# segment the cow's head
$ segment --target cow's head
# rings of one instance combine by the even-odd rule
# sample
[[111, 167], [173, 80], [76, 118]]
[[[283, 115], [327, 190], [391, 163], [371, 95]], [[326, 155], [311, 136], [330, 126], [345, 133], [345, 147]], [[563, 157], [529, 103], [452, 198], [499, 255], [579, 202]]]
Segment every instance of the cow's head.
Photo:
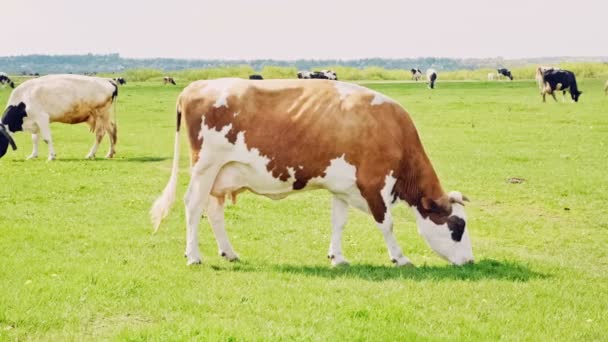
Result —
[[576, 90], [578, 91], [575, 91], [571, 92], [571, 96], [574, 101], [577, 102], [578, 102], [578, 100], [580, 96], [580, 95], [584, 92]]
[[17, 150], [17, 147], [9, 132], [8, 132], [6, 127], [4, 124], [0, 123], [0, 158], [1, 158], [5, 155], [9, 145], [10, 145], [13, 150]]
[[413, 208], [415, 213], [419, 232], [425, 239], [431, 248], [443, 258], [456, 265], [462, 265], [474, 261], [471, 243], [466, 225], [467, 220], [464, 208], [464, 202], [469, 200], [459, 192], [454, 191], [441, 198], [433, 200], [425, 197], [421, 198], [419, 206]]

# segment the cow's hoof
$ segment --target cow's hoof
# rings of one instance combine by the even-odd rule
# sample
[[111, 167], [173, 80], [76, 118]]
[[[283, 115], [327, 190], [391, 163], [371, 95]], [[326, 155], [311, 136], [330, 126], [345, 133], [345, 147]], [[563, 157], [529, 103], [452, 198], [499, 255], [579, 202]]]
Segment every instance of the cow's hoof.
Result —
[[56, 156], [54, 155], [49, 155], [47, 159], [47, 161], [52, 161], [56, 159]]
[[407, 257], [403, 256], [402, 256], [398, 258], [394, 258], [391, 260], [395, 265], [397, 267], [415, 267], [415, 266]]
[[28, 160], [37, 159], [38, 157], [38, 155], [36, 154], [32, 154], [25, 159]]
[[93, 154], [87, 154], [89, 155], [85, 156], [85, 159], [89, 159], [90, 160], [95, 159], [95, 155]]
[[332, 254], [328, 255], [328, 257], [331, 261], [332, 266], [345, 266], [349, 265], [349, 262], [341, 255], [331, 255]]
[[218, 252], [220, 256], [231, 262], [239, 261], [239, 257], [234, 251], [230, 252], [225, 252], [220, 250], [219, 252]]
[[203, 263], [201, 262], [203, 261], [199, 258], [188, 258], [187, 265], [195, 265]]
[[110, 153], [106, 154], [105, 158], [107, 159], [111, 159], [113, 158], [115, 153], [111, 152], [113, 153]]

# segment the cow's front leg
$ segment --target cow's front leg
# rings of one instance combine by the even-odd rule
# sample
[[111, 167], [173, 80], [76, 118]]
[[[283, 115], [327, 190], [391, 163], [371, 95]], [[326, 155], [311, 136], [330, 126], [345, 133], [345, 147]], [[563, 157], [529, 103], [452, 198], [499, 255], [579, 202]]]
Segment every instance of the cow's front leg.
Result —
[[43, 140], [48, 146], [48, 160], [51, 161], [51, 160], [55, 160], [56, 156], [55, 151], [53, 145], [50, 127], [50, 123], [48, 120], [49, 119], [38, 122], [39, 130]]
[[32, 135], [32, 139], [33, 147], [32, 152], [27, 158], [28, 160], [37, 158], [38, 156], [38, 151], [39, 137], [37, 133], [33, 133]]
[[213, 196], [210, 196], [209, 203], [207, 210], [208, 219], [214, 233], [217, 242], [219, 255], [225, 258], [229, 261], [235, 261], [239, 259], [238, 255], [234, 251], [229, 240], [225, 229], [224, 212], [224, 204], [217, 198]]
[[331, 261], [332, 265], [337, 266], [337, 265], [348, 264], [348, 262], [342, 254], [341, 241], [344, 227], [347, 221], [348, 209], [348, 203], [336, 197], [333, 197], [332, 206], [332, 235], [328, 253], [328, 257]]
[[383, 235], [385, 241], [387, 245], [389, 256], [392, 262], [397, 266], [414, 266], [409, 259], [403, 255], [402, 250], [395, 238], [393, 234], [393, 221], [392, 217], [391, 212], [387, 205], [387, 210], [384, 216], [384, 221], [381, 223], [377, 223], [378, 228], [380, 229]]

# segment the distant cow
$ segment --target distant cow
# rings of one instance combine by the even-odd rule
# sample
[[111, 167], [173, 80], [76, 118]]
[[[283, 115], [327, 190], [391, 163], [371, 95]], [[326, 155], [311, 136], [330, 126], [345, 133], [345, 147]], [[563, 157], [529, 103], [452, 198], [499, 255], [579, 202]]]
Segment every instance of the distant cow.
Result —
[[171, 84], [176, 85], [176, 84], [173, 78], [169, 76], [165, 76], [163, 79], [163, 83], [164, 85], [169, 84]]
[[338, 80], [336, 72], [331, 70], [323, 70], [319, 71], [315, 71], [311, 73], [310, 78], [315, 79], [323, 79], [334, 80]]
[[312, 77], [312, 72], [308, 71], [298, 71], [297, 76], [298, 79], [311, 79]]
[[251, 80], [263, 80], [263, 79], [262, 75], [256, 74], [252, 74], [254, 75], [250, 75], [249, 78]]
[[15, 88], [15, 86], [14, 82], [10, 79], [6, 73], [0, 72], [0, 85], [5, 86], [5, 85], [9, 85], [11, 88]]
[[321, 72], [325, 74], [327, 78], [327, 79], [332, 80], [338, 80], [337, 73], [335, 71], [331, 70], [322, 70]]
[[562, 91], [564, 100], [567, 89], [569, 91], [574, 102], [577, 102], [582, 92], [578, 90], [574, 73], [566, 70], [561, 70], [549, 69], [542, 72], [542, 77], [543, 87], [541, 93], [543, 98], [543, 102], [546, 102], [546, 94], [551, 94], [555, 101], [557, 101], [554, 91]]
[[505, 68], [499, 68], [498, 70], [497, 68], [497, 73], [500, 77], [500, 75], [507, 77], [511, 80], [513, 80], [513, 75], [512, 77], [511, 71]]
[[422, 76], [422, 73], [420, 69], [416, 68], [417, 69], [411, 68], [413, 69], [410, 69], [412, 75], [412, 79], [416, 81], [419, 81]]
[[115, 145], [117, 138], [117, 129], [115, 120], [111, 116], [111, 109], [118, 95], [118, 86], [112, 79], [75, 75], [49, 75], [26, 81], [15, 88], [11, 95], [1, 120], [0, 131], [0, 158], [4, 155], [9, 144], [16, 148], [8, 132], [14, 133], [23, 130], [32, 132], [33, 150], [28, 159], [36, 158], [38, 154], [38, 148], [39, 134], [48, 145], [48, 160], [54, 160], [55, 156], [50, 127], [50, 123], [55, 122], [74, 124], [85, 122], [96, 135], [96, 140], [86, 158], [93, 158], [106, 131], [110, 138], [110, 149], [105, 157], [112, 158], [115, 153]]
[[487, 76], [488, 80], [489, 81], [495, 80], [494, 79], [496, 75], [495, 73], [491, 72], [490, 73], [489, 72]]
[[118, 78], [113, 78], [114, 82], [115, 80], [117, 84], [122, 85], [126, 84], [127, 83], [125, 79], [122, 77], [116, 77]]
[[437, 78], [437, 72], [436, 70], [431, 68], [432, 69], [427, 69], [426, 74], [428, 86], [430, 89], [434, 89], [436, 80]]
[[[464, 205], [466, 198], [459, 191], [445, 193], [421, 142], [416, 128], [409, 115], [398, 103], [379, 93], [360, 86], [337, 81], [271, 80], [261, 82], [239, 79], [217, 79], [193, 82], [182, 91], [177, 101], [174, 153], [171, 175], [162, 195], [153, 204], [150, 214], [155, 229], [168, 212], [175, 199], [179, 173], [180, 123], [185, 122], [185, 131], [190, 144], [190, 181], [184, 199], [187, 230], [186, 253], [188, 265], [202, 262], [199, 250], [198, 227], [203, 211], [208, 218], [216, 238], [219, 254], [228, 260], [237, 260], [238, 256], [229, 241], [225, 227], [224, 208], [226, 198], [234, 200], [241, 192], [248, 191], [277, 200], [297, 192], [324, 188], [333, 195], [332, 230], [328, 256], [334, 266], [347, 263], [341, 248], [343, 232], [350, 206], [358, 209], [372, 217], [384, 238], [390, 259], [396, 266], [411, 265], [394, 236], [392, 207], [400, 203], [409, 207], [416, 218], [419, 232], [434, 251], [453, 264], [461, 265], [474, 261]], [[290, 249], [283, 243], [278, 253], [289, 255]], [[280, 226], [290, 225], [283, 223], [268, 223]]]

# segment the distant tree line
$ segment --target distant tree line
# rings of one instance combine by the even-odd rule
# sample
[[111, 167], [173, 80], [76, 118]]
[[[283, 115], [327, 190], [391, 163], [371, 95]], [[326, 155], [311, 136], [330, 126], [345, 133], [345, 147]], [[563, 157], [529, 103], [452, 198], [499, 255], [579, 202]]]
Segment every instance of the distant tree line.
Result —
[[299, 70], [311, 70], [331, 66], [338, 66], [362, 69], [372, 67], [380, 67], [389, 70], [419, 68], [423, 70], [431, 67], [442, 71], [461, 70], [473, 70], [483, 68], [512, 67], [534, 64], [556, 64], [562, 62], [608, 62], [608, 57], [559, 57], [506, 60], [501, 57], [468, 59], [442, 58], [429, 57], [392, 59], [378, 58], [353, 59], [349, 60], [333, 59], [302, 59], [291, 61], [268, 59], [244, 60], [195, 59], [156, 58], [137, 59], [131, 58], [124, 58], [116, 54], [56, 55], [32, 55], [0, 57], [0, 71], [12, 74], [22, 74], [75, 73], [79, 74], [90, 73], [119, 73], [127, 70], [147, 68], [168, 71], [191, 69], [217, 68], [241, 66], [246, 65], [257, 71], [271, 66], [295, 68]]

